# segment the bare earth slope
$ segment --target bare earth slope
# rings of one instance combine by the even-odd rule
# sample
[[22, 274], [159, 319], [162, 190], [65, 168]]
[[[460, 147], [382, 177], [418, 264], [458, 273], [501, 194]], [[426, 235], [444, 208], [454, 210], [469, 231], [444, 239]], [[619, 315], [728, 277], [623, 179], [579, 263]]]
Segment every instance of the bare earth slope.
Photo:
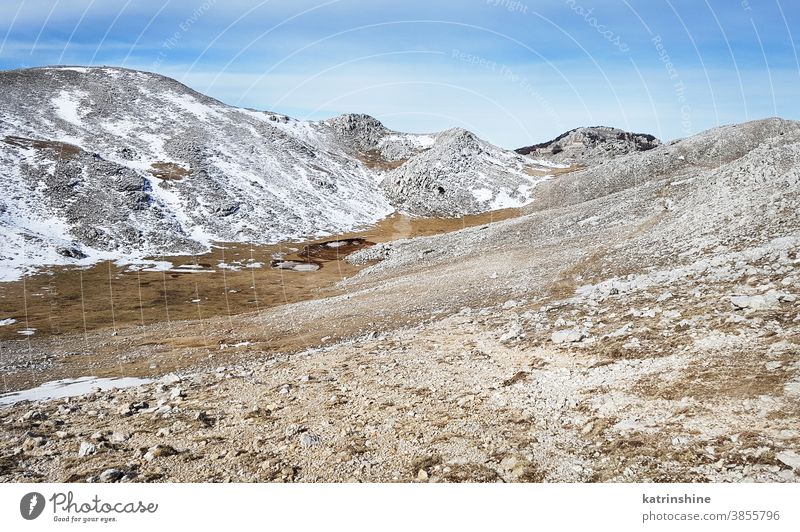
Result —
[[[270, 481], [797, 481], [800, 477], [800, 302], [800, 221], [797, 208], [800, 186], [800, 122], [772, 119], [721, 128], [648, 151], [621, 156], [584, 171], [560, 176], [537, 186], [537, 199], [526, 216], [444, 235], [396, 242], [381, 249], [384, 260], [341, 283], [341, 292], [326, 299], [285, 306], [236, 320], [207, 320], [202, 324], [208, 347], [179, 342], [197, 335], [197, 322], [123, 331], [113, 340], [99, 333], [87, 336], [88, 349], [104, 349], [108, 357], [140, 357], [160, 361], [156, 372], [170, 371], [164, 356], [177, 358], [191, 350], [214, 356], [208, 365], [153, 384], [122, 391], [99, 392], [61, 402], [22, 404], [0, 411], [4, 428], [0, 442], [0, 474], [4, 480]], [[19, 365], [49, 358], [51, 364], [83, 348], [82, 338], [17, 350]], [[232, 355], [218, 347], [248, 341]]]

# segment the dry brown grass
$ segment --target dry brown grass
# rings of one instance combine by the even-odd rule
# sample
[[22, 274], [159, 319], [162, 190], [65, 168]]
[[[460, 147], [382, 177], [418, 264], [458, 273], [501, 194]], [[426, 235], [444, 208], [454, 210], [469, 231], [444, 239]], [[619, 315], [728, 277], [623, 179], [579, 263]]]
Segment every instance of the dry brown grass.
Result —
[[566, 168], [541, 168], [527, 165], [523, 167], [523, 171], [528, 175], [536, 177], [541, 177], [550, 175], [557, 176], [586, 169], [588, 167], [584, 165], [572, 165]]
[[373, 149], [366, 152], [357, 154], [357, 158], [363, 162], [368, 168], [375, 170], [389, 171], [397, 168], [403, 165], [408, 159], [401, 159], [390, 161], [383, 159], [379, 150]]
[[[201, 257], [162, 257], [177, 266], [184, 264], [206, 264], [207, 273], [184, 271], [132, 272], [112, 264], [102, 263], [80, 271], [67, 267], [56, 267], [26, 278], [25, 287], [21, 281], [0, 284], [0, 315], [16, 318], [20, 325], [0, 328], [0, 339], [7, 347], [32, 353], [75, 351], [74, 355], [59, 355], [58, 364], [45, 370], [20, 368], [6, 377], [7, 386], [14, 389], [28, 388], [46, 381], [88, 373], [99, 376], [149, 376], [155, 371], [175, 371], [207, 361], [212, 354], [214, 363], [237, 360], [256, 350], [264, 356], [269, 353], [301, 351], [311, 346], [334, 342], [365, 330], [382, 330], [410, 319], [391, 312], [379, 315], [364, 311], [360, 302], [349, 311], [345, 308], [331, 316], [285, 321], [276, 306], [342, 294], [336, 283], [357, 273], [365, 267], [346, 263], [343, 253], [327, 255], [322, 269], [311, 273], [275, 270], [268, 266], [272, 253], [283, 252], [288, 259], [303, 253], [303, 248], [316, 249], [322, 239], [303, 243], [284, 243], [272, 246], [253, 246], [242, 244], [226, 244]], [[339, 239], [363, 239], [376, 242], [447, 232], [516, 216], [520, 211], [512, 209], [480, 215], [449, 219], [422, 219], [396, 214], [363, 231], [339, 235]], [[265, 266], [224, 272], [217, 265], [224, 257], [225, 262], [248, 264], [251, 257]], [[23, 337], [16, 332], [26, 325], [37, 330], [34, 337]], [[248, 341], [249, 348], [221, 348], [221, 343], [229, 346]], [[88, 338], [84, 343], [84, 318]]]
[[566, 299], [573, 296], [577, 287], [576, 277], [584, 278], [596, 273], [599, 267], [607, 253], [606, 248], [600, 248], [588, 254], [569, 267], [561, 271], [558, 277], [550, 286], [547, 296], [551, 302]]
[[10, 145], [26, 149], [35, 149], [39, 151], [47, 153], [59, 160], [63, 161], [73, 159], [80, 155], [83, 150], [77, 146], [62, 142], [57, 141], [39, 140], [13, 136], [6, 136], [3, 141]]
[[154, 176], [165, 181], [176, 180], [180, 180], [192, 174], [190, 171], [175, 163], [167, 162], [155, 162], [157, 163], [152, 163], [150, 173]]

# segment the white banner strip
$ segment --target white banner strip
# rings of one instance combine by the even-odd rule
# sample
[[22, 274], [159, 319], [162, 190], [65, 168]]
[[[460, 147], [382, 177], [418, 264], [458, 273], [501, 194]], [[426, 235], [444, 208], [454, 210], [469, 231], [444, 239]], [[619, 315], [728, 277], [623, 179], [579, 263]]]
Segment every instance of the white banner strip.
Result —
[[566, 526], [576, 530], [720, 530], [800, 530], [800, 485], [644, 484], [581, 485], [553, 484], [418, 485], [400, 484], [304, 484], [286, 485], [258, 484], [190, 484], [186, 485], [132, 484], [9, 484], [1, 485], [3, 530], [178, 530], [251, 529], [257, 526], [259, 530], [496, 530], [559, 530]]

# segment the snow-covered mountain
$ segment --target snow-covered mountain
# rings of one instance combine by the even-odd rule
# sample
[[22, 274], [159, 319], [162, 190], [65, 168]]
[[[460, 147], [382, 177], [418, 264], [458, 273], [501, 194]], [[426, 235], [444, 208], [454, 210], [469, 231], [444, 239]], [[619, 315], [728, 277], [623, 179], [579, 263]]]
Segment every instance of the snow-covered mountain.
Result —
[[439, 134], [430, 148], [387, 174], [381, 185], [392, 202], [406, 210], [430, 216], [449, 216], [464, 213], [475, 213], [527, 204], [531, 198], [531, 190], [543, 177], [530, 170], [541, 168], [519, 154], [501, 149], [477, 138], [473, 133], [462, 129], [450, 129]]
[[214, 241], [274, 242], [342, 232], [377, 221], [397, 209], [420, 215], [458, 215], [529, 203], [542, 172], [525, 173], [526, 166], [537, 167], [519, 155], [482, 142], [467, 131], [453, 130], [431, 135], [404, 134], [389, 130], [367, 115], [345, 115], [324, 121], [301, 121], [272, 113], [232, 107], [196, 92], [174, 80], [159, 75], [117, 68], [51, 67], [0, 72], [0, 280], [17, 277], [22, 269], [48, 264], [89, 263], [103, 259], [135, 259], [151, 255], [201, 252]]

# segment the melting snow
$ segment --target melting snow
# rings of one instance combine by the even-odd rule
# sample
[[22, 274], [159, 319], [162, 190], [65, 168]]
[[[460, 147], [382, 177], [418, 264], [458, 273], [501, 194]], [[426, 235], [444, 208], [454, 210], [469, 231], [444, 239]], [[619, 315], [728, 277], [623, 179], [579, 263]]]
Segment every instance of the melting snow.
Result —
[[491, 209], [495, 210], [507, 208], [519, 207], [523, 205], [525, 201], [521, 201], [511, 196], [504, 190], [500, 190], [494, 199], [491, 204]]
[[83, 395], [89, 393], [96, 388], [106, 390], [115, 388], [120, 389], [146, 384], [153, 382], [147, 379], [131, 378], [111, 378], [83, 377], [81, 378], [59, 380], [45, 383], [35, 388], [0, 395], [0, 406], [9, 406], [21, 401], [43, 401]]
[[59, 68], [55, 68], [52, 70], [73, 71], [81, 73], [87, 73], [92, 69], [85, 67], [57, 67]]
[[52, 101], [56, 109], [56, 113], [61, 119], [81, 127], [83, 125], [81, 117], [78, 110], [80, 101], [80, 97], [85, 96], [85, 94], [76, 92], [61, 91], [58, 97], [54, 98]]
[[140, 271], [149, 272], [168, 271], [173, 268], [173, 264], [168, 261], [153, 261], [131, 262], [125, 262], [119, 261], [115, 263], [119, 266], [128, 266], [127, 271], [131, 272]]
[[569, 168], [569, 164], [556, 163], [551, 161], [540, 159], [531, 159], [529, 162], [533, 164], [545, 167], [557, 169], [562, 169]]
[[180, 95], [171, 92], [160, 95], [167, 101], [176, 105], [185, 111], [190, 113], [202, 120], [207, 120], [210, 118], [220, 118], [219, 112], [210, 106], [203, 103], [192, 96], [187, 94]]
[[477, 189], [473, 189], [471, 192], [477, 202], [484, 202], [488, 201], [492, 199], [493, 195], [492, 191], [490, 189], [482, 188]]

